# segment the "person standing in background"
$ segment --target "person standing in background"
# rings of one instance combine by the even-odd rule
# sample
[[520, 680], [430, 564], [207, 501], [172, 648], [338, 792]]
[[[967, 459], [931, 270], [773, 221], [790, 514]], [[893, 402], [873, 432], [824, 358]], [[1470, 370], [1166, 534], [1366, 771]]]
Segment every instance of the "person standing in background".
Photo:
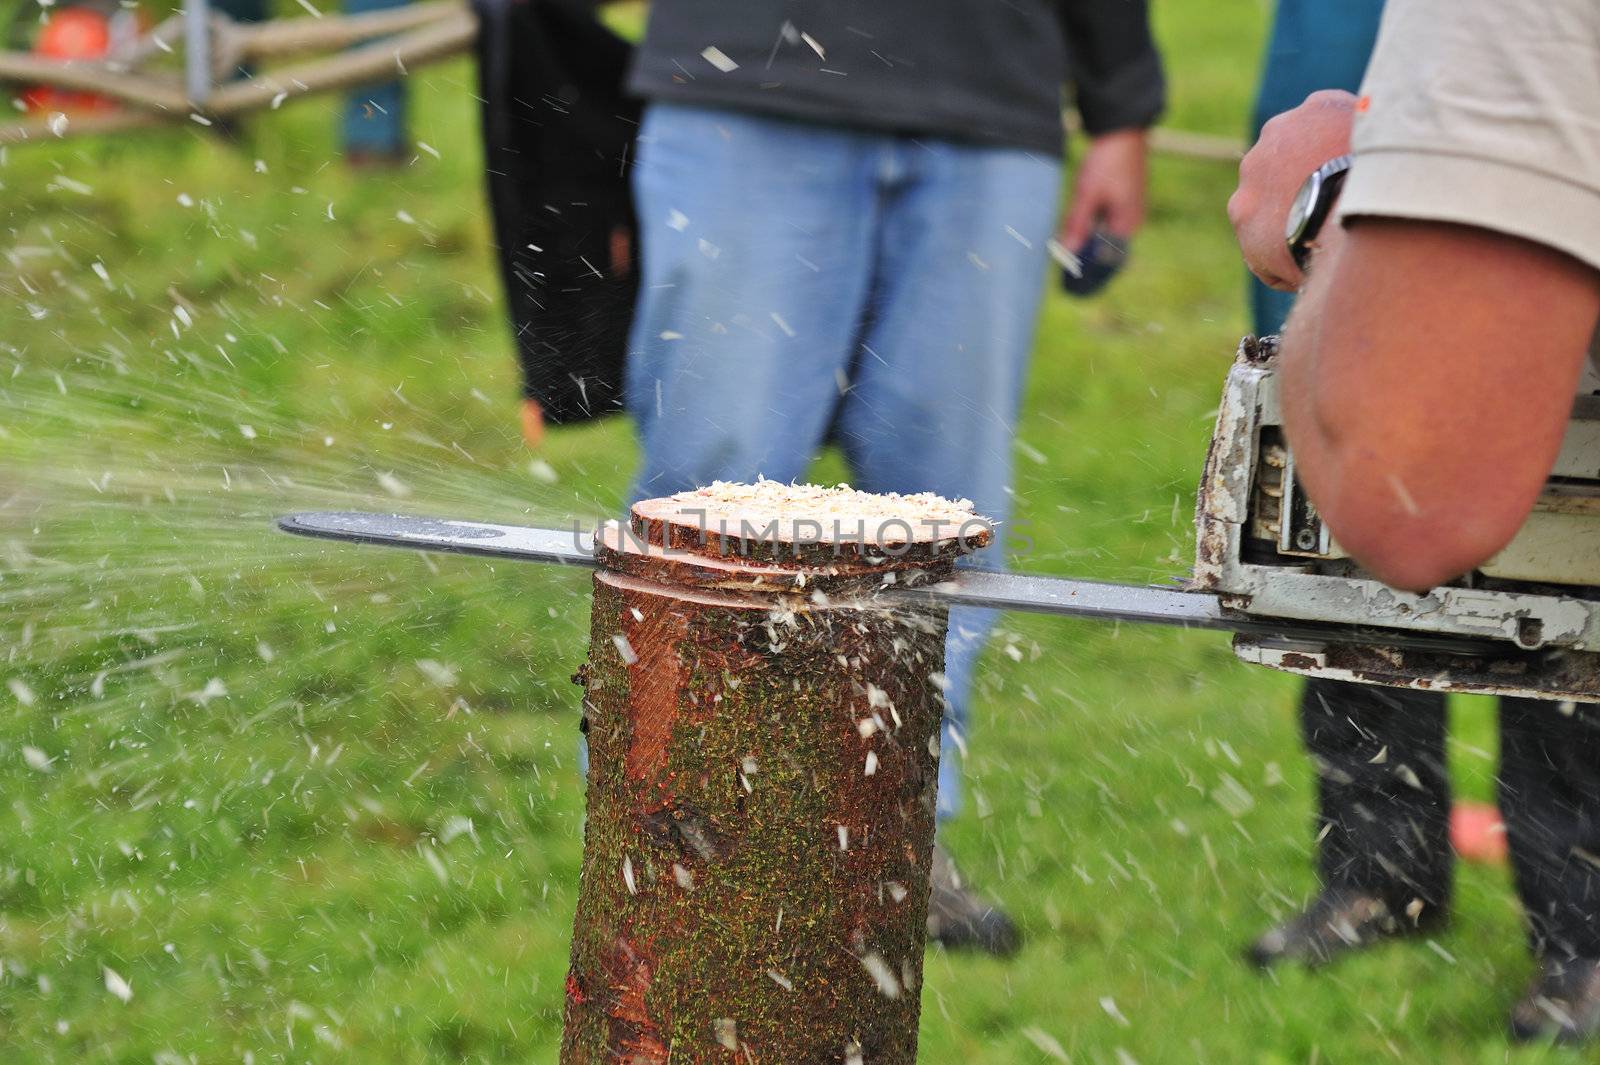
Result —
[[[1286, 960], [1319, 964], [1380, 939], [1429, 931], [1447, 920], [1452, 893], [1451, 798], [1446, 755], [1447, 699], [1439, 694], [1311, 678], [1304, 684], [1298, 710], [1302, 738], [1318, 777], [1317, 862], [1321, 891], [1308, 907], [1250, 944], [1249, 958], [1262, 967]], [[1358, 88], [1377, 37], [1384, 0], [1281, 0], [1275, 17], [1253, 120], [1252, 143], [1273, 116], [1294, 109], [1315, 91]], [[1257, 336], [1281, 333], [1295, 299], [1295, 292], [1271, 289], [1252, 275], [1249, 279], [1253, 329]]]
[[[1360, 84], [1377, 37], [1385, 0], [1278, 0], [1251, 122], [1250, 143], [1255, 143], [1267, 121], [1300, 105], [1312, 93], [1327, 88], [1354, 92]], [[1256, 336], [1279, 334], [1294, 302], [1295, 293], [1272, 289], [1253, 276], [1248, 276], [1252, 322]]]
[[[353, 89], [344, 99], [341, 122], [341, 140], [346, 162], [354, 166], [395, 165], [405, 162], [410, 155], [407, 140], [407, 92], [400, 79]], [[343, 6], [345, 13], [353, 15], [405, 6], [410, 0], [345, 0]]]
[[[1398, 0], [1387, 9], [1361, 93], [1321, 90], [1268, 123], [1244, 161], [1228, 210], [1247, 264], [1260, 279], [1300, 294], [1281, 348], [1284, 426], [1306, 487], [1333, 534], [1363, 568], [1395, 588], [1422, 593], [1481, 566], [1515, 536], [1549, 478], [1587, 362], [1600, 360], [1600, 79], [1600, 10], [1587, 0], [1509, 6], [1490, 0]], [[1580, 1043], [1600, 1037], [1600, 871], [1600, 719], [1586, 703], [1501, 699], [1498, 797], [1537, 974], [1508, 1015], [1512, 1038]], [[1369, 881], [1349, 882], [1343, 919], [1327, 928], [1335, 951], [1422, 926], [1430, 907], [1417, 889], [1429, 867], [1449, 868], [1442, 714], [1428, 738], [1413, 728], [1420, 714], [1374, 715], [1324, 776], [1340, 789], [1346, 824], [1365, 823]], [[1326, 888], [1315, 906], [1266, 945], [1280, 948], [1339, 896]], [[1376, 749], [1362, 769], [1355, 747]], [[1381, 748], [1384, 726], [1404, 726]]]
[[[1445, 755], [1446, 699], [1442, 694], [1311, 678], [1303, 685], [1298, 711], [1302, 739], [1317, 776], [1316, 846], [1320, 891], [1305, 910], [1266, 932], [1249, 947], [1248, 957], [1263, 968], [1285, 960], [1318, 964], [1377, 940], [1432, 929], [1448, 917], [1453, 866], [1449, 836], [1450, 794]], [[1252, 122], [1252, 144], [1272, 117], [1294, 109], [1316, 90], [1358, 88], [1376, 40], [1385, 0], [1279, 0]], [[1253, 276], [1248, 279], [1254, 333], [1259, 336], [1281, 333], [1297, 294], [1271, 288]]]
[[[408, 157], [405, 89], [399, 80], [359, 87], [345, 95], [341, 115], [341, 141], [346, 161], [353, 166], [392, 165], [404, 162]], [[212, 0], [216, 10], [239, 22], [251, 23], [265, 21], [269, 16], [266, 0]], [[404, 6], [410, 0], [345, 0], [344, 12], [352, 15]], [[255, 72], [246, 66], [234, 72], [240, 77], [250, 77]]]
[[[656, 0], [629, 84], [647, 103], [634, 175], [643, 268], [626, 373], [627, 406], [637, 423], [644, 458], [629, 498], [666, 495], [719, 480], [798, 479], [826, 439], [840, 444], [858, 487], [875, 492], [931, 492], [974, 500], [977, 511], [1003, 524], [1011, 513], [1013, 435], [1057, 211], [1061, 177], [1063, 90], [1070, 87], [1089, 140], [1060, 239], [1079, 248], [1096, 228], [1125, 239], [1142, 223], [1147, 129], [1164, 106], [1164, 83], [1143, 0], [1033, 0], [975, 6], [960, 0], [894, 0], [868, 5], [845, 0]], [[929, 933], [940, 942], [1010, 954], [1021, 939], [1007, 916], [962, 886], [946, 853], [936, 850]], [[958, 764], [974, 666], [993, 612], [953, 610], [945, 687], [949, 699], [939, 789], [942, 817], [960, 806]]]

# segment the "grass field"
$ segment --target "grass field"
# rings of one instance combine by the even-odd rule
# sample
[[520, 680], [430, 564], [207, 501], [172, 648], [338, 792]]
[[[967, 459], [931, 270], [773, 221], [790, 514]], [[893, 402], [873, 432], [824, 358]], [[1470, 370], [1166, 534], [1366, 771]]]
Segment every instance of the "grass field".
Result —
[[[338, 160], [327, 106], [304, 103], [256, 122], [236, 147], [192, 131], [15, 149], [0, 156], [0, 1063], [554, 1062], [580, 846], [581, 784], [572, 764], [588, 593], [580, 574], [317, 546], [274, 535], [266, 519], [283, 509], [339, 505], [547, 522], [615, 507], [635, 454], [623, 422], [557, 432], [533, 463], [517, 437], [514, 371], [488, 246], [468, 66], [456, 62], [416, 77], [415, 162], [395, 172], [352, 174]], [[1035, 1063], [1533, 1062], [1562, 1056], [1505, 1048], [1501, 1019], [1529, 970], [1505, 872], [1464, 869], [1457, 924], [1436, 942], [1383, 950], [1320, 974], [1257, 975], [1237, 960], [1240, 945], [1309, 892], [1309, 770], [1296, 745], [1289, 679], [1237, 665], [1221, 638], [1014, 617], [987, 659], [969, 763], [974, 802], [948, 838], [973, 879], [1000, 897], [1027, 927], [1028, 948], [1011, 963], [933, 953], [925, 987], [922, 1060], [933, 1065]], [[1152, 219], [1125, 277], [1095, 302], [1048, 298], [1019, 446], [1018, 516], [1032, 524], [1032, 569], [1158, 581], [1188, 569], [1192, 492], [1226, 362], [1244, 325], [1240, 271], [1222, 213], [1230, 167], [1164, 158], [1155, 164]], [[1173, 81], [1172, 125], [1227, 135], [1241, 130], [1265, 21], [1259, 0], [1157, 6]], [[1486, 797], [1493, 768], [1493, 721], [1482, 701], [1459, 702], [1451, 756], [1462, 794]]]

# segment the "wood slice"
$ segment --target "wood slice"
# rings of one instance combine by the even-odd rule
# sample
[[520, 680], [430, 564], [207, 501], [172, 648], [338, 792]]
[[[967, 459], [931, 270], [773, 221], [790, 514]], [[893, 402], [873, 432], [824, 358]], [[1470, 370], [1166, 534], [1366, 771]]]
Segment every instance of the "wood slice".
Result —
[[640, 539], [671, 549], [721, 558], [732, 557], [781, 565], [825, 566], [830, 562], [890, 563], [905, 567], [945, 563], [992, 543], [994, 531], [988, 521], [975, 513], [969, 500], [953, 501], [928, 493], [906, 495], [865, 493], [843, 486], [829, 488], [762, 481], [752, 485], [718, 482], [706, 488], [636, 503], [631, 510], [631, 528]]
[[818, 604], [837, 598], [865, 600], [891, 587], [913, 587], [948, 579], [955, 565], [953, 555], [914, 565], [890, 559], [871, 561], [841, 559], [810, 567], [747, 560], [737, 555], [722, 556], [667, 547], [651, 542], [619, 522], [608, 522], [595, 531], [595, 556], [602, 567], [651, 581], [732, 592], [800, 597]]

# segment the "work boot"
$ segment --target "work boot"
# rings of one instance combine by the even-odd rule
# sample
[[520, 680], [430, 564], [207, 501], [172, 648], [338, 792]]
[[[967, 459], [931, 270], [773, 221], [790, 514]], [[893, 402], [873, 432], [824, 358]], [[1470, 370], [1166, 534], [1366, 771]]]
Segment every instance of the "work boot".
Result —
[[959, 874], [944, 848], [936, 844], [933, 853], [931, 876], [931, 890], [927, 928], [929, 940], [951, 949], [976, 949], [998, 957], [1009, 957], [1020, 949], [1022, 937], [1014, 922], [1002, 911], [965, 887]]
[[1538, 973], [1523, 998], [1516, 1003], [1510, 1014], [1510, 1032], [1513, 1039], [1520, 1042], [1551, 1040], [1561, 1044], [1574, 1045], [1589, 1042], [1600, 1030], [1600, 959], [1582, 958], [1558, 960], [1547, 958], [1541, 961]]
[[1352, 888], [1329, 888], [1323, 890], [1303, 912], [1263, 934], [1247, 950], [1247, 958], [1261, 969], [1283, 962], [1296, 962], [1314, 967], [1326, 964], [1341, 954], [1363, 948], [1381, 940], [1416, 935], [1441, 926], [1447, 918], [1442, 910], [1413, 903], [1414, 913], [1393, 913], [1387, 903], [1374, 893]]

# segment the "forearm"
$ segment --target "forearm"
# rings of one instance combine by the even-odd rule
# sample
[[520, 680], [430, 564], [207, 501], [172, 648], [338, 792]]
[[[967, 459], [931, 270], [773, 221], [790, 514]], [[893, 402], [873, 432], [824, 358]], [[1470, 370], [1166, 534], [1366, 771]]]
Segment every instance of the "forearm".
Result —
[[1374, 447], [1360, 376], [1349, 372], [1356, 360], [1349, 349], [1362, 341], [1328, 309], [1350, 282], [1344, 261], [1347, 245], [1344, 228], [1330, 223], [1321, 238], [1312, 269], [1284, 331], [1280, 369], [1283, 426], [1295, 459], [1296, 476], [1342, 547], [1388, 583], [1421, 591], [1458, 574], [1454, 560], [1436, 559], [1441, 565], [1419, 573], [1410, 557], [1395, 557], [1396, 544], [1429, 536], [1422, 530], [1407, 531], [1418, 517], [1419, 506], [1409, 483], [1417, 478], [1395, 464], [1402, 450], [1397, 445], [1389, 455]]
[[[1339, 407], [1329, 403], [1321, 368], [1327, 355], [1323, 345], [1324, 312], [1331, 278], [1336, 274], [1345, 247], [1344, 228], [1332, 223], [1327, 226], [1315, 256], [1316, 269], [1301, 290], [1283, 332], [1280, 361], [1281, 402], [1286, 433], [1295, 456], [1297, 472], [1313, 500], [1326, 500], [1333, 511], [1343, 517], [1337, 487], [1348, 462], [1340, 450], [1342, 442]], [[1320, 507], [1326, 521], [1330, 507]]]
[[1477, 566], [1502, 548], [1517, 531], [1543, 486], [1568, 419], [1576, 379], [1594, 323], [1596, 300], [1593, 273], [1538, 245], [1464, 227], [1370, 220], [1349, 233], [1334, 233], [1313, 261], [1310, 278], [1286, 332], [1282, 359], [1284, 424], [1302, 483], [1341, 546], [1379, 578], [1394, 586], [1423, 591]]

